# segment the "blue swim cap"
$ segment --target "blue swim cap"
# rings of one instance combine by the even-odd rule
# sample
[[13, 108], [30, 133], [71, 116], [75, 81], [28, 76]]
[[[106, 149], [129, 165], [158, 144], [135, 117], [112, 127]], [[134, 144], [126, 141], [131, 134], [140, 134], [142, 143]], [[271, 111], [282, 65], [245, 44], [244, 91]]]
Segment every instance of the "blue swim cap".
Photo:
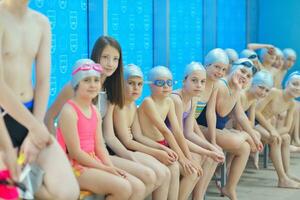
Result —
[[155, 67], [154, 67], [149, 71], [148, 76], [148, 81], [151, 81], [152, 82], [158, 79], [159, 78], [165, 77], [171, 79], [172, 79], [172, 74], [168, 68], [163, 66], [157, 66]]
[[258, 59], [257, 56], [256, 52], [252, 50], [248, 49], [244, 49], [244, 50], [240, 52], [240, 58], [247, 58], [254, 61]]
[[294, 57], [296, 59], [297, 58], [297, 54], [296, 53], [293, 49], [289, 48], [287, 48], [283, 50], [284, 58], [286, 59], [290, 57]]
[[93, 60], [89, 59], [80, 59], [79, 61], [78, 59], [73, 67], [71, 83], [71, 85], [74, 89], [75, 88], [81, 80], [87, 77], [95, 76], [99, 76], [100, 78], [100, 75], [103, 69], [101, 65], [94, 62]]
[[225, 49], [225, 51], [231, 63], [236, 62], [234, 61], [238, 60], [239, 57], [237, 53], [234, 49], [230, 48], [226, 48], [228, 49]]
[[284, 58], [284, 54], [283, 53], [279, 48], [275, 47], [275, 51], [276, 55], [280, 56], [280, 57]]
[[253, 76], [252, 82], [252, 86], [257, 85], [261, 85], [266, 87], [270, 89], [271, 88], [273, 87], [274, 83], [273, 78], [270, 72], [269, 72], [265, 70], [262, 70], [258, 72]]
[[264, 48], [262, 48], [259, 53], [259, 57], [262, 62], [264, 62], [264, 58], [266, 54], [268, 51], [268, 49]]
[[285, 85], [286, 88], [287, 86], [291, 80], [296, 79], [300, 79], [300, 71], [295, 71], [291, 73], [286, 80]]
[[191, 63], [186, 66], [184, 72], [184, 76], [185, 78], [191, 74], [192, 73], [196, 71], [204, 71], [202, 72], [206, 73], [206, 71], [201, 63], [192, 61]]
[[256, 68], [251, 60], [247, 58], [241, 58], [239, 59], [235, 62], [234, 62], [230, 71], [230, 73], [236, 72], [235, 71], [238, 69], [243, 68], [245, 68], [253, 73], [251, 74], [253, 75], [257, 72], [257, 68]]
[[136, 66], [138, 65], [131, 64], [127, 64], [129, 65], [124, 66], [124, 80], [128, 80], [131, 77], [139, 77], [143, 79], [143, 74], [140, 68], [141, 67]]
[[211, 64], [216, 63], [222, 63], [226, 65], [230, 64], [229, 63], [229, 60], [227, 55], [225, 51], [224, 50], [219, 48], [216, 48], [210, 51], [209, 52], [206, 56], [205, 59], [205, 67], [206, 67]]

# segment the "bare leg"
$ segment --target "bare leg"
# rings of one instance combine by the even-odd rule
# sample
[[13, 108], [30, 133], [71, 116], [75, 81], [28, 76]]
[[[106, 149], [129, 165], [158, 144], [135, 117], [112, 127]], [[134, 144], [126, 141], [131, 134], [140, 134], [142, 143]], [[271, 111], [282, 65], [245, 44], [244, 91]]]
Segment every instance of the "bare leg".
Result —
[[41, 187], [37, 193], [36, 192], [36, 197], [44, 200], [49, 199], [55, 199], [59, 200], [60, 199], [64, 200], [68, 199], [72, 200], [73, 199], [77, 199], [79, 196], [79, 187], [68, 160], [61, 148], [57, 143], [55, 139], [53, 139], [53, 143], [48, 147], [42, 150], [37, 159], [37, 163], [45, 172], [43, 183]]
[[[270, 156], [277, 174], [278, 178], [278, 187], [289, 188], [300, 188], [300, 184], [290, 179], [285, 172], [282, 159], [281, 151], [282, 139], [280, 139], [278, 144], [277, 140], [273, 142], [269, 142], [270, 146]], [[262, 132], [266, 132], [268, 131], [259, 125], [255, 128], [261, 133], [263, 133], [262, 136], [263, 136], [262, 139], [266, 141], [270, 141], [269, 140], [268, 138], [264, 138], [264, 135], [268, 135], [264, 133]]]
[[133, 192], [131, 198], [129, 199], [142, 199], [152, 192], [155, 184], [155, 173], [149, 168], [141, 164], [125, 159], [121, 158], [117, 156], [110, 156], [110, 158], [114, 165], [119, 168], [127, 172], [137, 178], [131, 182], [131, 184]]
[[213, 160], [210, 158], [209, 158], [204, 159], [206, 160], [202, 159], [203, 176], [201, 177], [200, 178], [195, 187], [193, 193], [193, 200], [203, 200], [206, 191], [209, 183], [215, 171], [218, 164], [218, 163]]
[[106, 195], [106, 199], [113, 200], [127, 200], [131, 197], [132, 189], [129, 181], [123, 178], [98, 169], [93, 169], [89, 168], [91, 169], [85, 169], [85, 171], [78, 177], [79, 185], [80, 183], [80, 188], [84, 190], [88, 190], [96, 194], [99, 194]]
[[168, 166], [169, 169], [171, 174], [171, 179], [168, 196], [168, 200], [173, 200], [178, 199], [179, 194], [179, 190], [180, 176], [179, 164], [178, 162], [174, 162], [173, 164]]
[[182, 168], [180, 164], [180, 173], [182, 177], [180, 181], [179, 194], [178, 200], [187, 200], [189, 196], [192, 192], [195, 186], [199, 179], [199, 177], [197, 173], [195, 172], [192, 174], [188, 175], [184, 174], [183, 168]]
[[134, 154], [138, 161], [148, 167], [149, 167], [155, 172], [156, 176], [156, 182], [155, 189], [152, 194], [152, 200], [167, 200], [168, 196], [169, 187], [171, 176], [169, 169], [163, 164], [151, 156], [140, 152], [135, 152]]

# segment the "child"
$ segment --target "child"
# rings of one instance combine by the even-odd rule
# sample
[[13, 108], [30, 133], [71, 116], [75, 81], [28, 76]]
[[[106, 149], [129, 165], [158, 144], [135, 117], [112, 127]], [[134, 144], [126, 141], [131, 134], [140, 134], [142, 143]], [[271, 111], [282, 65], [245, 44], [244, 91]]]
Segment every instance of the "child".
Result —
[[[145, 98], [138, 110], [139, 119], [143, 134], [156, 142], [171, 148], [173, 150], [178, 154], [179, 169], [175, 163], [169, 167], [171, 172], [171, 187], [168, 199], [176, 199], [183, 200], [188, 198], [198, 180], [198, 174], [202, 174], [202, 170], [198, 164], [199, 163], [191, 163], [194, 162], [185, 141], [183, 134], [178, 125], [173, 100], [168, 96], [172, 90], [173, 81], [171, 73], [166, 67], [158, 66], [150, 70], [148, 79], [151, 83], [151, 96]], [[166, 126], [165, 121], [167, 117], [171, 126], [171, 130]], [[180, 182], [180, 186], [178, 191], [179, 181], [179, 177], [180, 173], [183, 176]]]
[[[192, 140], [187, 142], [191, 152], [196, 153], [201, 155], [201, 162], [203, 169], [203, 176], [199, 180], [194, 190], [193, 199], [203, 199], [208, 185], [217, 166], [218, 162], [222, 162], [224, 159], [223, 155], [218, 153], [217, 151], [212, 151], [208, 148], [207, 150], [204, 145], [200, 146], [205, 140], [197, 135], [193, 132], [194, 128], [194, 118], [197, 98], [204, 89], [206, 80], [206, 71], [200, 63], [192, 62], [187, 65], [184, 71], [184, 75], [183, 88], [172, 92], [171, 97], [174, 102], [177, 119], [181, 129], [182, 129], [185, 136], [191, 135]], [[195, 140], [195, 143], [192, 141]], [[204, 157], [207, 156], [207, 158]]]
[[92, 191], [93, 193], [106, 195], [109, 199], [129, 199], [132, 194], [130, 183], [131, 176], [125, 172], [113, 166], [103, 146], [101, 126], [101, 117], [95, 106], [93, 106], [92, 101], [97, 95], [101, 85], [100, 83], [100, 75], [102, 68], [99, 64], [95, 64], [92, 60], [86, 59], [81, 59], [76, 62], [72, 74], [71, 84], [75, 93], [73, 98], [67, 101], [60, 114], [57, 132], [57, 139], [67, 154], [71, 162], [75, 175], [76, 175], [81, 189]]
[[240, 58], [249, 58], [247, 59], [251, 60], [258, 70], [262, 70], [263, 68], [263, 67], [260, 61], [259, 60], [257, 55], [255, 51], [249, 49], [245, 49], [241, 51], [240, 54]]
[[[241, 175], [246, 165], [250, 151], [250, 145], [254, 152], [261, 146], [260, 141], [255, 138], [255, 133], [242, 109], [239, 99], [240, 91], [247, 86], [253, 75], [257, 70], [249, 59], [240, 59], [235, 63], [226, 79], [221, 79], [213, 85], [216, 92], [212, 94], [214, 98], [211, 98], [206, 106], [197, 119], [198, 124], [200, 125], [205, 134], [209, 135], [212, 143], [219, 145], [233, 156], [233, 160], [229, 171], [227, 184], [222, 190], [222, 194], [233, 200], [237, 200], [236, 188]], [[229, 130], [225, 128], [225, 126], [229, 118], [230, 113], [240, 117], [238, 117], [239, 122], [247, 133], [234, 130]], [[214, 62], [210, 61], [218, 58], [214, 52], [210, 52], [206, 58], [206, 63], [210, 64]], [[212, 67], [208, 65], [207, 68]], [[211, 76], [210, 73], [207, 74]]]
[[[294, 180], [295, 178], [291, 176], [289, 172], [290, 154], [290, 137], [288, 133], [291, 127], [292, 123], [293, 114], [296, 104], [294, 99], [300, 96], [300, 72], [293, 72], [288, 78], [284, 90], [273, 88], [268, 96], [259, 102], [256, 107], [256, 118], [257, 122], [256, 129], [261, 133], [263, 140], [270, 144], [270, 155], [274, 166], [278, 176], [278, 187], [291, 188], [300, 188], [300, 183]], [[285, 126], [277, 130], [270, 122], [269, 120], [273, 117], [283, 112], [287, 112]]]
[[[103, 129], [104, 142], [107, 144], [107, 148], [111, 153], [110, 158], [115, 166], [124, 170], [137, 177], [136, 181], [133, 185], [134, 194], [142, 194], [141, 190], [146, 186], [147, 193], [153, 190], [155, 179], [155, 173], [149, 168], [136, 162], [131, 152], [126, 149], [115, 135], [113, 127], [113, 114], [114, 106], [117, 105], [122, 108], [124, 104], [123, 79], [123, 68], [122, 53], [120, 45], [114, 38], [107, 36], [101, 36], [95, 43], [92, 53], [91, 58], [95, 63], [99, 63], [103, 68], [103, 72], [100, 79], [101, 86], [101, 90], [99, 94], [99, 99], [95, 98], [93, 102], [96, 104], [101, 114], [103, 121], [102, 125]], [[53, 130], [54, 126], [54, 121], [60, 111], [63, 104], [75, 94], [70, 83], [67, 83], [53, 104], [47, 112], [46, 122], [50, 130]]]
[[133, 155], [137, 161], [151, 168], [155, 172], [156, 176], [156, 181], [155, 190], [152, 195], [152, 199], [162, 200], [167, 199], [168, 195], [168, 191], [170, 182], [170, 170], [164, 165], [170, 165], [176, 160], [175, 153], [167, 147], [159, 144], [142, 135], [139, 123], [137, 112], [137, 107], [134, 101], [140, 97], [142, 91], [143, 83], [143, 74], [139, 67], [135, 65], [131, 64], [124, 67], [125, 91], [125, 104], [123, 108], [118, 107], [120, 106], [115, 106], [114, 113], [114, 128], [117, 136], [127, 149], [134, 151]]

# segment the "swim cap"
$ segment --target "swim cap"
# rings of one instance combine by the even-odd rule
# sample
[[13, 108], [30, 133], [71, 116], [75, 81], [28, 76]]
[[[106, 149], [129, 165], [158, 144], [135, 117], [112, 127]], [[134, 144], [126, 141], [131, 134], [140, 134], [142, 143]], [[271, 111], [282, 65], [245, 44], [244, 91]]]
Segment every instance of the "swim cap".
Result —
[[296, 79], [300, 79], [300, 71], [295, 71], [291, 73], [286, 80], [285, 85], [285, 87], [288, 85], [291, 80]]
[[141, 67], [136, 66], [138, 65], [133, 64], [129, 64], [125, 66], [124, 67], [124, 80], [128, 80], [131, 77], [139, 77], [143, 79], [143, 74], [140, 68]]
[[73, 67], [71, 83], [71, 85], [74, 89], [80, 81], [86, 77], [97, 76], [99, 77], [103, 69], [101, 65], [96, 63], [92, 60], [88, 59], [80, 59], [79, 61], [78, 59]]
[[274, 83], [273, 78], [270, 72], [269, 72], [265, 70], [262, 70], [258, 72], [253, 76], [252, 83], [253, 87], [255, 85], [260, 85], [264, 86], [268, 88], [272, 88]]
[[257, 68], [256, 68], [251, 60], [247, 58], [241, 58], [239, 59], [235, 62], [234, 62], [230, 71], [230, 73], [232, 73], [236, 71], [236, 70], [241, 68], [245, 68], [251, 71], [253, 76], [257, 71]]
[[222, 63], [226, 65], [230, 64], [229, 63], [229, 60], [227, 55], [225, 51], [224, 50], [219, 48], [216, 48], [212, 50], [206, 55], [205, 60], [205, 67], [206, 67], [211, 64], [216, 63]]
[[185, 78], [195, 71], [201, 71], [206, 72], [202, 64], [201, 63], [192, 61], [191, 63], [186, 66], [184, 72], [184, 76]]
[[157, 67], [153, 67], [149, 72], [148, 77], [148, 81], [151, 81], [152, 82], [158, 79], [158, 78], [165, 77], [172, 79], [172, 74], [168, 68], [163, 66], [155, 66]]
[[294, 57], [296, 59], [297, 58], [297, 54], [296, 53], [293, 49], [289, 48], [287, 48], [283, 50], [283, 52], [285, 59], [289, 58], [290, 57]]
[[248, 49], [244, 49], [244, 50], [240, 52], [240, 58], [247, 58], [251, 60], [257, 60], [257, 55], [255, 51]]
[[284, 58], [284, 54], [283, 53], [279, 48], [275, 47], [275, 51], [276, 55], [280, 56], [280, 57]]
[[226, 48], [228, 49], [225, 49], [225, 51], [231, 63], [237, 61], [235, 60], [239, 60], [237, 59], [239, 58], [237, 53], [234, 49], [230, 48]]

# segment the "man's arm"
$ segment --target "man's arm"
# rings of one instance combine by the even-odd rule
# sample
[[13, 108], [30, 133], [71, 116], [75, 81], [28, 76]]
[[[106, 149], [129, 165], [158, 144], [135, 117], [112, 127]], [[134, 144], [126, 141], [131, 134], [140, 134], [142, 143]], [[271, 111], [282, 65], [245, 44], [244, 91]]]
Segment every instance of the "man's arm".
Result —
[[47, 107], [49, 95], [50, 85], [50, 70], [51, 56], [50, 52], [51, 46], [51, 31], [48, 19], [46, 17], [42, 16], [41, 21], [42, 31], [43, 29], [42, 37], [40, 43], [38, 52], [36, 58], [36, 84], [34, 94], [34, 106], [33, 113], [36, 118], [40, 121], [43, 122], [45, 115]]

